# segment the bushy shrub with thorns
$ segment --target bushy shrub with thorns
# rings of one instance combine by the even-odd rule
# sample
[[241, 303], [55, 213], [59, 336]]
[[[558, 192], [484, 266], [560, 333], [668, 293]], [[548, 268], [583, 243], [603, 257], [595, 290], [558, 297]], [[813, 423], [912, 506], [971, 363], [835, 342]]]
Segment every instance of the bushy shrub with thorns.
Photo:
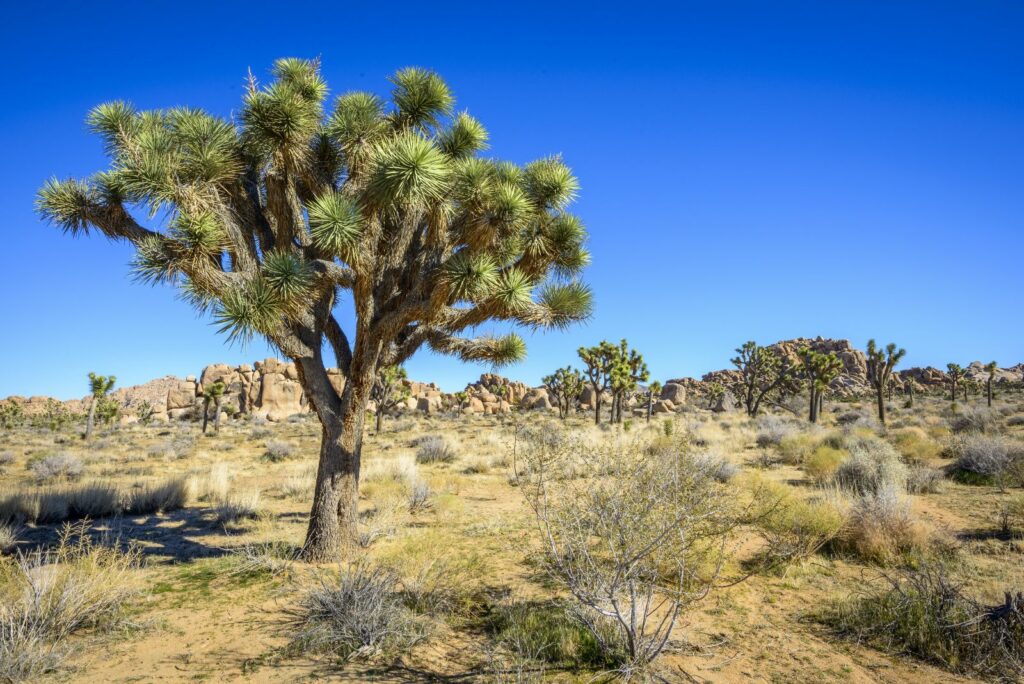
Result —
[[81, 459], [73, 454], [62, 453], [52, 454], [31, 462], [29, 467], [38, 483], [43, 483], [58, 480], [67, 480], [71, 481], [79, 479], [84, 471], [84, 465]]

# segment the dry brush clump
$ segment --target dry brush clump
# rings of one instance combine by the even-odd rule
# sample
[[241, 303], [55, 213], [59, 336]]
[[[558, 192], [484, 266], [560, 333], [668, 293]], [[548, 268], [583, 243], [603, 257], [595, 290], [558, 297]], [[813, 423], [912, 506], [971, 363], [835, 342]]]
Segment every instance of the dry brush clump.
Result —
[[194, 485], [188, 477], [173, 476], [161, 481], [137, 484], [127, 489], [116, 484], [97, 482], [33, 489], [23, 489], [0, 496], [0, 521], [19, 523], [50, 524], [83, 519], [93, 519], [125, 515], [143, 515], [168, 512], [184, 508], [193, 498]]
[[896, 653], [908, 653], [957, 672], [995, 681], [1020, 681], [1024, 676], [1024, 595], [1007, 591], [1002, 605], [986, 605], [965, 593], [962, 585], [954, 581], [942, 565], [928, 565], [884, 578], [885, 586], [879, 589], [871, 588], [860, 595], [836, 604], [819, 615], [820, 620], [836, 629], [839, 634]]
[[392, 571], [362, 563], [356, 563], [340, 570], [337, 574], [320, 576], [316, 584], [301, 595], [296, 605], [289, 609], [286, 627], [291, 637], [289, 648], [291, 653], [327, 656], [339, 660], [382, 658], [404, 653], [427, 636], [427, 623], [404, 604], [399, 589], [399, 577]]
[[123, 550], [114, 545], [101, 545], [91, 540], [84, 526], [66, 526], [56, 547], [0, 560], [0, 679], [11, 682], [29, 682], [60, 669], [71, 651], [67, 638], [87, 627], [108, 626], [120, 616], [125, 605], [137, 592], [133, 572], [138, 565], [139, 553], [134, 549]]
[[74, 455], [63, 452], [49, 455], [29, 463], [29, 468], [38, 483], [44, 483], [61, 480], [72, 481], [80, 479], [84, 471], [84, 465], [81, 459]]
[[1024, 483], [1024, 443], [1009, 437], [998, 435], [969, 434], [952, 439], [949, 448], [949, 454], [955, 458], [955, 473], [960, 480], [970, 483], [995, 484], [1002, 486]]

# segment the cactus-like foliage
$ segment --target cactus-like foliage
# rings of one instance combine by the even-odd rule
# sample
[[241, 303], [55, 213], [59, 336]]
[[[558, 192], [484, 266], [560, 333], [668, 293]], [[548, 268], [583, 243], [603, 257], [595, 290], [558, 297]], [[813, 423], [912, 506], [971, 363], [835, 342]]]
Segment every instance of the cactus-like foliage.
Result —
[[641, 355], [634, 349], [629, 348], [627, 341], [622, 339], [616, 350], [615, 359], [610, 374], [610, 387], [612, 394], [612, 421], [622, 423], [622, 407], [627, 398], [636, 390], [640, 382], [646, 382], [649, 378], [649, 373], [646, 363]]
[[884, 350], [878, 347], [874, 339], [870, 339], [867, 346], [866, 359], [868, 380], [876, 394], [878, 415], [880, 423], [884, 425], [886, 418], [884, 393], [892, 390], [892, 372], [895, 365], [905, 356], [905, 349], [899, 348], [893, 343], [889, 343]]
[[652, 381], [648, 386], [647, 393], [646, 421], [649, 423], [651, 419], [655, 397], [659, 397], [663, 389], [662, 384], [658, 381]]
[[[555, 156], [521, 166], [481, 157], [489, 136], [479, 121], [455, 111], [454, 96], [439, 75], [422, 69], [403, 69], [392, 76], [389, 102], [371, 93], [347, 92], [330, 104], [318, 60], [283, 59], [276, 62], [268, 85], [251, 80], [236, 118], [224, 119], [192, 107], [143, 112], [122, 101], [98, 106], [88, 115], [88, 127], [100, 137], [111, 160], [109, 169], [85, 180], [49, 180], [38, 193], [37, 208], [43, 217], [74, 236], [95, 231], [136, 246], [135, 270], [142, 281], [179, 285], [187, 301], [212, 314], [220, 330], [237, 341], [260, 335], [296, 364], [301, 385], [323, 427], [324, 437], [304, 552], [309, 560], [337, 559], [346, 536], [355, 536], [363, 420], [378, 367], [400, 365], [425, 345], [439, 353], [494, 365], [523, 359], [526, 346], [519, 335], [466, 337], [490, 320], [535, 329], [564, 328], [590, 315], [591, 291], [576, 279], [588, 262], [585, 228], [568, 210], [580, 187], [569, 168]], [[323, 350], [326, 345], [346, 382], [340, 394], [329, 380]], [[352, 304], [349, 317], [336, 314], [341, 300]], [[348, 331], [338, 321], [354, 320]]]
[[707, 400], [707, 408], [711, 410], [721, 410], [724, 397], [726, 392], [724, 385], [718, 382], [709, 382], [706, 387], [705, 399]]
[[797, 376], [799, 369], [783, 359], [771, 348], [761, 346], [751, 339], [735, 350], [737, 355], [730, 360], [739, 373], [735, 380], [731, 382], [729, 388], [750, 417], [757, 416], [764, 401], [775, 402], [798, 391], [799, 383]]
[[226, 386], [220, 379], [204, 386], [202, 394], [203, 398], [203, 416], [202, 431], [204, 435], [207, 431], [209, 411], [210, 405], [213, 404], [215, 413], [214, 418], [214, 426], [215, 432], [219, 432], [221, 412], [221, 402], [226, 390]]
[[84, 436], [87, 440], [91, 438], [94, 428], [94, 424], [97, 412], [101, 405], [109, 406], [109, 403], [105, 404], [104, 400], [113, 388], [116, 382], [116, 375], [104, 376], [92, 372], [88, 373], [89, 387], [91, 398], [89, 410], [87, 414], [86, 431]]
[[542, 381], [548, 392], [555, 398], [560, 417], [564, 419], [571, 413], [575, 406], [577, 400], [585, 385], [583, 374], [578, 370], [567, 366], [557, 370], [552, 374], [544, 377]]
[[815, 351], [807, 347], [803, 347], [797, 352], [803, 364], [802, 375], [808, 384], [810, 405], [809, 412], [809, 420], [813, 423], [817, 422], [820, 412], [824, 395], [828, 390], [832, 381], [836, 379], [842, 371], [843, 367], [842, 361], [832, 352], [827, 353]]
[[957, 396], [957, 388], [961, 381], [965, 376], [962, 366], [956, 363], [947, 363], [947, 377], [951, 386], [951, 402], [955, 403]]
[[385, 415], [411, 396], [411, 389], [406, 383], [408, 376], [404, 366], [385, 366], [378, 369], [376, 378], [371, 389], [370, 397], [375, 405], [375, 434], [380, 434], [383, 424], [383, 419]]
[[585, 365], [584, 373], [587, 382], [594, 395], [595, 424], [600, 424], [603, 395], [610, 388], [612, 367], [614, 367], [617, 355], [617, 349], [615, 345], [606, 341], [602, 341], [597, 345], [590, 347], [580, 347], [577, 352], [581, 360]]

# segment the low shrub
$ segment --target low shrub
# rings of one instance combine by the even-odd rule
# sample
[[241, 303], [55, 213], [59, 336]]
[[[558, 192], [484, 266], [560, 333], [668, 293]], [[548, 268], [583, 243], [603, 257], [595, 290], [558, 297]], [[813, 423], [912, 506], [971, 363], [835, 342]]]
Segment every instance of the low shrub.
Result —
[[42, 549], [5, 561], [0, 574], [0, 596], [4, 597], [0, 609], [0, 680], [12, 682], [37, 681], [42, 675], [59, 670], [70, 651], [68, 637], [86, 628], [109, 627], [121, 616], [124, 605], [136, 594], [134, 571], [140, 558], [137, 549], [122, 550], [116, 547], [99, 545], [91, 540], [84, 526], [65, 526], [56, 548]]
[[281, 462], [291, 457], [294, 453], [295, 449], [293, 445], [287, 442], [279, 440], [273, 440], [265, 442], [265, 449], [261, 459], [269, 462], [276, 463]]
[[253, 489], [244, 493], [229, 493], [213, 507], [216, 522], [223, 524], [233, 523], [241, 520], [258, 518], [262, 513], [260, 489]]
[[817, 438], [813, 435], [804, 433], [805, 434], [794, 434], [786, 436], [776, 445], [780, 456], [781, 462], [791, 465], [801, 465], [805, 460], [814, 450], [818, 442]]
[[969, 406], [961, 409], [952, 415], [950, 419], [950, 428], [956, 433], [974, 432], [983, 433], [990, 432], [998, 423], [998, 414], [987, 408]]
[[294, 608], [289, 610], [287, 624], [292, 637], [289, 649], [294, 653], [327, 655], [343, 661], [389, 656], [404, 652], [426, 637], [426, 624], [404, 605], [398, 591], [398, 578], [392, 571], [363, 564], [356, 564], [343, 569], [334, 577], [322, 575], [317, 585], [305, 591]]
[[794, 435], [799, 432], [799, 428], [792, 422], [773, 415], [765, 415], [760, 418], [757, 423], [757, 429], [756, 442], [759, 447], [777, 446], [786, 438]]
[[[545, 603], [514, 602], [499, 607], [491, 613], [487, 629], [498, 648], [510, 655], [515, 663], [536, 669], [539, 662], [568, 667], [611, 668], [625, 660], [625, 648], [620, 648], [618, 653], [606, 651], [592, 633], [576, 619], [572, 607], [555, 602]], [[607, 638], [615, 640], [615, 629], [609, 624]], [[502, 663], [502, 670], [510, 670], [509, 663]]]
[[0, 498], [0, 522], [51, 524], [83, 519], [97, 519], [126, 514], [148, 514], [176, 510], [187, 506], [192, 496], [192, 484], [187, 478], [173, 477], [163, 481], [137, 486], [133, 489], [126, 491], [114, 485], [96, 482], [67, 486], [14, 492]]
[[964, 593], [961, 586], [952, 580], [941, 565], [931, 565], [883, 578], [887, 586], [880, 589], [873, 588], [860, 595], [836, 604], [817, 617], [841, 635], [872, 644], [892, 653], [908, 653], [956, 672], [994, 681], [1019, 681], [1024, 675], [1024, 595], [1007, 592], [1005, 604], [987, 607]]
[[941, 489], [944, 482], [945, 482], [943, 474], [940, 470], [921, 464], [910, 466], [908, 473], [907, 482], [907, 492], [915, 494], [938, 493]]
[[792, 562], [808, 557], [827, 545], [840, 533], [846, 522], [846, 514], [832, 502], [820, 497], [807, 499], [799, 497], [788, 488], [777, 486], [766, 492], [769, 509], [757, 522], [758, 532], [767, 544], [761, 559], [766, 566]]
[[832, 480], [840, 466], [848, 455], [844, 450], [825, 445], [821, 445], [808, 455], [803, 464], [803, 469], [809, 477], [819, 483], [824, 483]]
[[905, 489], [907, 476], [907, 468], [894, 448], [883, 440], [872, 435], [854, 435], [847, 440], [847, 447], [850, 455], [836, 470], [834, 481], [841, 487], [857, 494], [876, 493], [882, 489], [891, 486], [901, 490]]
[[451, 463], [456, 459], [457, 455], [454, 445], [442, 436], [430, 436], [419, 441], [416, 456], [416, 461], [423, 464], [438, 463]]
[[80, 458], [71, 454], [61, 452], [31, 461], [29, 467], [38, 483], [44, 483], [56, 480], [67, 480], [72, 481], [80, 479], [84, 470], [84, 464]]
[[956, 458], [955, 468], [961, 476], [961, 480], [968, 482], [991, 483], [1003, 484], [1009, 481], [1020, 482], [1024, 465], [1024, 444], [1008, 437], [981, 435], [968, 435], [952, 441], [949, 452]]
[[130, 491], [125, 507], [125, 513], [132, 515], [143, 515], [178, 510], [187, 506], [195, 495], [195, 483], [191, 478], [183, 476], [169, 478], [160, 482], [139, 484]]
[[912, 516], [909, 501], [899, 488], [888, 486], [873, 492], [867, 492], [857, 498], [852, 505], [847, 523], [834, 545], [837, 550], [849, 553], [864, 560], [881, 565], [887, 565], [896, 561], [902, 556], [924, 553], [928, 549], [929, 535], [927, 529]]
[[924, 464], [939, 458], [942, 452], [942, 447], [940, 443], [930, 438], [922, 428], [910, 427], [898, 430], [892, 434], [892, 439], [895, 446], [907, 463], [916, 464]]

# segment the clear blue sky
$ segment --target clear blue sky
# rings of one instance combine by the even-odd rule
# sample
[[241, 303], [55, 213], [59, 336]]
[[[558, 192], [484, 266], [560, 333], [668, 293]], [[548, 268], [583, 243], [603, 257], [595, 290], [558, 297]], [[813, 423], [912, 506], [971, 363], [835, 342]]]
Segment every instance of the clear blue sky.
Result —
[[[729, 2], [628, 3], [617, 9], [594, 9], [595, 3], [357, 3], [206, 2], [60, 3], [6, 6], [0, 34], [7, 94], [0, 109], [0, 321], [0, 394], [83, 395], [88, 370], [116, 374], [124, 385], [162, 375], [196, 373], [206, 362], [244, 362], [269, 355], [265, 346], [231, 347], [169, 290], [133, 284], [127, 276], [130, 249], [96, 237], [73, 240], [40, 223], [33, 211], [34, 192], [48, 176], [87, 175], [105, 166], [99, 142], [84, 131], [83, 117], [94, 104], [121, 97], [145, 108], [190, 104], [227, 116], [238, 107], [247, 68], [262, 76], [278, 56], [320, 56], [333, 94], [354, 88], [387, 92], [386, 76], [403, 65], [429, 66], [446, 77], [463, 106], [488, 125], [494, 155], [520, 162], [560, 152], [582, 180], [577, 210], [590, 229], [596, 312], [591, 322], [568, 333], [528, 336], [530, 359], [505, 373], [533, 383], [555, 367], [574, 361], [578, 345], [625, 336], [646, 355], [655, 378], [695, 375], [727, 365], [731, 350], [749, 337], [766, 343], [795, 336], [842, 336], [862, 345], [872, 336], [907, 347], [906, 366], [995, 359], [1007, 365], [1024, 360], [1024, 268], [1024, 2], [998, 2]], [[410, 375], [456, 389], [485, 370], [422, 353], [409, 364]]]

